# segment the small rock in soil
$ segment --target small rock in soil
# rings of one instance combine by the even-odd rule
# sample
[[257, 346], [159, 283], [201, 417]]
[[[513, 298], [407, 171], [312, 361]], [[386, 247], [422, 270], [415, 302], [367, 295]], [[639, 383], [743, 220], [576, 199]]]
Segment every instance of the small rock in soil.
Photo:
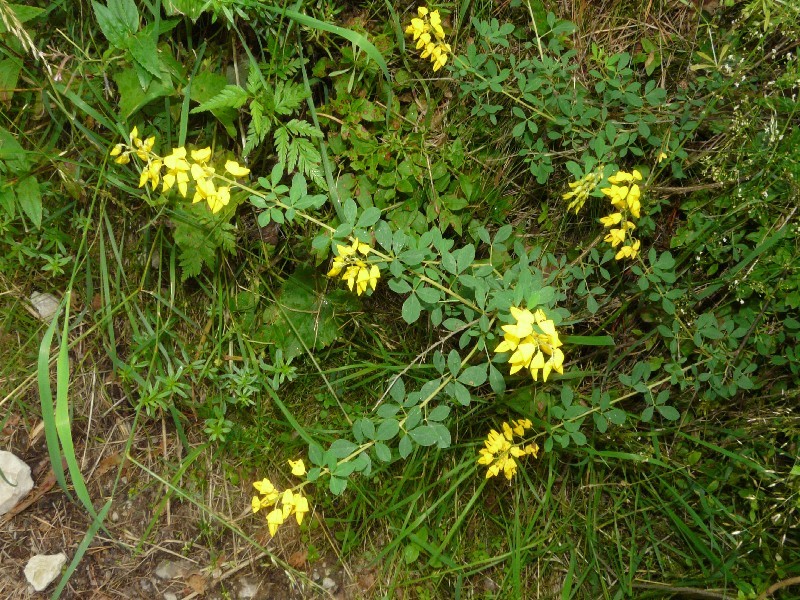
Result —
[[238, 596], [239, 600], [249, 600], [255, 597], [259, 588], [259, 584], [246, 577], [239, 578], [239, 586]]
[[162, 560], [155, 569], [155, 574], [159, 579], [167, 580], [185, 576], [191, 569], [191, 564], [186, 561], [182, 561]]
[[58, 299], [52, 295], [53, 294], [37, 292], [36, 291], [31, 294], [29, 300], [41, 320], [50, 322], [58, 309], [59, 303]]
[[178, 598], [176, 594], [171, 592], [165, 592], [163, 596], [164, 600], [178, 600]]
[[0, 479], [0, 517], [9, 511], [32, 490], [33, 484], [30, 467], [11, 452], [0, 451], [0, 471], [3, 475]]
[[329, 577], [325, 577], [322, 581], [321, 586], [326, 590], [333, 593], [338, 588], [338, 584], [334, 580]]
[[67, 558], [64, 553], [50, 555], [34, 555], [28, 562], [24, 570], [24, 574], [28, 582], [33, 586], [34, 590], [38, 592], [42, 591], [59, 576]]

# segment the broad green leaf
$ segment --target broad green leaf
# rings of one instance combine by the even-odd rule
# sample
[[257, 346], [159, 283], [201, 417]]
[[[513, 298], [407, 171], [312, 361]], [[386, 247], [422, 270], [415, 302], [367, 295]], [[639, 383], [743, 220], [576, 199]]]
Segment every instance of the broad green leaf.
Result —
[[108, 0], [107, 6], [94, 1], [92, 3], [99, 27], [109, 43], [118, 48], [125, 49], [129, 40], [139, 29], [139, 15], [134, 0]]
[[416, 443], [422, 446], [431, 446], [437, 443], [439, 436], [436, 430], [431, 426], [427, 425], [423, 425], [409, 431], [408, 434]]
[[477, 366], [472, 366], [465, 369], [458, 378], [458, 381], [466, 385], [474, 387], [479, 386], [486, 382], [487, 378], [487, 372], [486, 365], [481, 365]]
[[401, 311], [402, 317], [406, 323], [411, 324], [418, 320], [421, 312], [421, 305], [416, 295], [412, 294], [404, 301]]
[[391, 462], [391, 451], [389, 447], [381, 442], [377, 442], [374, 446], [377, 458], [383, 462]]
[[400, 428], [398, 420], [390, 419], [392, 420], [387, 420], [381, 423], [377, 429], [374, 439], [380, 441], [386, 441], [395, 437], [399, 431]]
[[33, 176], [28, 176], [20, 181], [16, 187], [17, 202], [24, 213], [38, 229], [41, 226], [42, 218], [42, 202], [40, 188], [37, 179]]

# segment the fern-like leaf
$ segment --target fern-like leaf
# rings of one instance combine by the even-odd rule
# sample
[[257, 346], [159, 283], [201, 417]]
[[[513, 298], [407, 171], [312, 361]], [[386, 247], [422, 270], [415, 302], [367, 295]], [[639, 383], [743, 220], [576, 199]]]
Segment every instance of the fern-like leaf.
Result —
[[207, 101], [192, 109], [192, 114], [228, 108], [238, 109], [250, 98], [250, 94], [244, 89], [238, 86], [232, 85], [227, 85], [224, 89]]

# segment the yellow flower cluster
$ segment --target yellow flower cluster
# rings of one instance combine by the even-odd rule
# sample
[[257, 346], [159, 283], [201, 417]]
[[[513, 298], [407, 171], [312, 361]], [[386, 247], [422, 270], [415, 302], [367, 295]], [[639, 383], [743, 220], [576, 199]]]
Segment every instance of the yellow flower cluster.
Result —
[[[145, 163], [140, 176], [139, 187], [144, 187], [149, 183], [154, 191], [161, 182], [163, 193], [176, 186], [181, 196], [186, 198], [190, 181], [195, 183], [194, 203], [205, 201], [213, 213], [217, 213], [230, 202], [230, 186], [226, 185], [219, 186], [215, 185], [216, 169], [211, 165], [212, 151], [210, 147], [190, 151], [191, 164], [187, 158], [187, 151], [185, 147], [174, 148], [169, 155], [162, 157], [153, 152], [156, 136], [151, 136], [144, 140], [139, 137], [138, 127], [134, 127], [130, 134], [130, 144], [118, 144], [111, 150], [110, 154], [118, 164], [128, 164], [132, 153]], [[243, 177], [250, 173], [249, 169], [232, 160], [228, 160], [223, 168], [228, 174], [236, 178]]]
[[630, 173], [620, 171], [609, 178], [610, 187], [601, 189], [601, 192], [609, 198], [611, 203], [618, 211], [600, 219], [600, 221], [609, 230], [603, 241], [611, 244], [612, 248], [621, 247], [615, 256], [616, 260], [636, 257], [640, 247], [640, 240], [633, 238], [631, 233], [636, 226], [629, 218], [640, 218], [641, 205], [640, 201], [641, 191], [637, 182], [642, 180], [642, 175], [638, 170], [634, 170]]
[[576, 214], [581, 210], [589, 196], [593, 191], [602, 178], [602, 167], [599, 168], [587, 174], [579, 180], [569, 183], [571, 191], [562, 195], [563, 200], [571, 200], [567, 208], [568, 211], [574, 209]]
[[436, 72], [446, 64], [449, 56], [452, 52], [451, 46], [444, 42], [445, 33], [442, 27], [441, 17], [438, 10], [431, 11], [427, 8], [421, 6], [417, 9], [418, 17], [411, 20], [411, 24], [405, 30], [406, 34], [412, 35], [416, 43], [416, 49], [422, 49], [421, 58], [429, 58], [433, 64], [433, 71]]
[[504, 336], [504, 341], [499, 344], [495, 352], [512, 352], [508, 361], [511, 366], [510, 374], [514, 374], [524, 368], [529, 370], [536, 381], [540, 369], [545, 382], [552, 370], [563, 374], [563, 367], [564, 355], [560, 348], [563, 344], [560, 340], [553, 321], [548, 319], [543, 310], [539, 309], [532, 314], [529, 310], [511, 306], [510, 311], [517, 323], [503, 326]]
[[[271, 536], [275, 536], [279, 526], [285, 522], [288, 517], [294, 514], [298, 524], [301, 524], [305, 514], [309, 512], [309, 504], [307, 499], [298, 491], [290, 489], [281, 492], [267, 478], [253, 483], [254, 488], [261, 494], [252, 498], [252, 509], [254, 513], [266, 508], [275, 507], [267, 513], [266, 518]], [[301, 477], [306, 473], [305, 466], [302, 459], [296, 461], [288, 460], [293, 475]]]
[[348, 287], [352, 291], [355, 285], [356, 292], [359, 296], [370, 287], [375, 290], [381, 272], [376, 264], [368, 265], [359, 255], [367, 257], [371, 250], [370, 246], [360, 242], [356, 237], [351, 246], [343, 245], [336, 245], [337, 255], [334, 259], [332, 267], [327, 274], [330, 277], [335, 277], [341, 274], [341, 278], [348, 283]]
[[487, 479], [497, 475], [502, 471], [507, 479], [511, 480], [519, 466], [515, 459], [531, 454], [536, 459], [539, 449], [538, 445], [534, 442], [523, 448], [520, 444], [513, 444], [515, 434], [520, 437], [524, 437], [525, 432], [533, 426], [529, 419], [521, 419], [516, 421], [511, 421], [511, 425], [505, 422], [502, 423], [502, 434], [494, 430], [490, 431], [484, 443], [485, 447], [480, 450], [479, 464], [489, 466], [486, 475]]

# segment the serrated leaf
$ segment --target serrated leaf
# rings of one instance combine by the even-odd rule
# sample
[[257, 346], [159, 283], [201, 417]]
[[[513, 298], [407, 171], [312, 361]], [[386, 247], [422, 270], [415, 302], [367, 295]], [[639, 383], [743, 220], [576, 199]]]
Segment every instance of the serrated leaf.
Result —
[[122, 49], [126, 48], [129, 37], [136, 33], [139, 27], [139, 15], [134, 0], [109, 0], [107, 6], [94, 1], [92, 3], [99, 27], [109, 43], [118, 48]]
[[246, 90], [239, 86], [233, 85], [227, 85], [223, 90], [213, 97], [190, 111], [193, 114], [210, 111], [228, 108], [238, 109], [247, 101], [250, 96]]

